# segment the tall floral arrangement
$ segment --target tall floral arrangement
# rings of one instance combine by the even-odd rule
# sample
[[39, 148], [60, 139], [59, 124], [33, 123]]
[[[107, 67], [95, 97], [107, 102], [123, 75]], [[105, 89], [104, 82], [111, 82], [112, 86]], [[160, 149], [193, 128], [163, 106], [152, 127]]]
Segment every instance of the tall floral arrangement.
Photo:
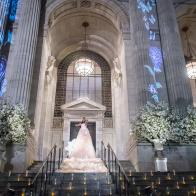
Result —
[[132, 129], [134, 133], [139, 141], [148, 141], [153, 143], [153, 140], [158, 140], [164, 142], [169, 141], [167, 142], [184, 143], [196, 143], [196, 109], [191, 106], [188, 106], [186, 112], [185, 110], [183, 115], [182, 115], [174, 110], [170, 109], [167, 104], [163, 102], [154, 104], [148, 102], [140, 112], [138, 116], [132, 125]]
[[180, 127], [181, 131], [182, 129], [182, 134], [183, 138], [182, 138], [184, 143], [196, 143], [196, 109], [190, 106], [188, 106], [187, 110], [187, 114], [186, 116], [182, 118], [181, 122], [179, 123]]
[[30, 121], [26, 114], [25, 110], [24, 109], [21, 105], [14, 105], [6, 103], [1, 103], [0, 106], [0, 142], [4, 144], [11, 143], [21, 144], [25, 144], [26, 140], [27, 140], [28, 132], [30, 129]]
[[168, 105], [162, 102], [157, 104], [153, 104], [149, 102], [145, 105], [145, 106], [140, 112], [137, 118], [134, 122], [132, 126], [132, 129], [136, 136], [139, 140], [146, 140], [150, 142], [154, 142], [152, 141], [157, 139], [163, 142], [165, 142], [169, 140], [170, 136], [170, 129], [169, 114], [169, 110]]

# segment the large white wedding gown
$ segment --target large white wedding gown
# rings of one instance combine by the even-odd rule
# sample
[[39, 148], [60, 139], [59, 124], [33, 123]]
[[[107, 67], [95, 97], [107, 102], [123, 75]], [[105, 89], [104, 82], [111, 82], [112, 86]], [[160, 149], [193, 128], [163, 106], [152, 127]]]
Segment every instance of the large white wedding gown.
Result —
[[101, 159], [97, 158], [96, 157], [95, 149], [94, 149], [91, 136], [90, 135], [89, 131], [85, 123], [82, 123], [76, 139], [72, 140], [68, 145], [66, 148], [67, 152], [68, 150], [69, 158], [64, 159], [63, 164], [60, 171], [69, 173], [78, 172], [107, 172], [107, 168], [104, 165]]
[[68, 147], [69, 157], [72, 158], [88, 159], [92, 159], [96, 158], [96, 154], [94, 149], [92, 141], [88, 128], [87, 128], [85, 123], [83, 123], [82, 122], [81, 127], [78, 133], [77, 138], [70, 142]]

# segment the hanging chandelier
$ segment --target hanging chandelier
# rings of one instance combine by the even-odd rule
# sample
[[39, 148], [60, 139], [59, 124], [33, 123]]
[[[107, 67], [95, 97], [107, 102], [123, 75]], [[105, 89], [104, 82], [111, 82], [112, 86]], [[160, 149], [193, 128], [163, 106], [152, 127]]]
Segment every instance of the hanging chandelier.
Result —
[[79, 75], [83, 76], [87, 76], [91, 74], [94, 70], [94, 64], [92, 60], [85, 58], [81, 58], [75, 62], [75, 68]]
[[182, 28], [183, 33], [184, 32], [186, 39], [187, 43], [186, 44], [187, 49], [185, 57], [187, 72], [189, 78], [192, 79], [196, 79], [196, 59], [193, 58], [196, 58], [196, 54], [195, 56], [194, 51], [190, 43], [189, 37], [188, 34], [189, 27], [186, 26]]
[[189, 78], [192, 79], [196, 79], [196, 59], [195, 61], [191, 61], [191, 62], [186, 64], [187, 72]]
[[[91, 60], [85, 57], [83, 57], [81, 58], [75, 62], [75, 68], [77, 72], [80, 76], [89, 76], [94, 70], [94, 62]], [[82, 48], [83, 51], [87, 51], [88, 45], [87, 47], [86, 34], [86, 29], [89, 25], [89, 23], [88, 22], [84, 22], [82, 25], [84, 28], [84, 44]]]

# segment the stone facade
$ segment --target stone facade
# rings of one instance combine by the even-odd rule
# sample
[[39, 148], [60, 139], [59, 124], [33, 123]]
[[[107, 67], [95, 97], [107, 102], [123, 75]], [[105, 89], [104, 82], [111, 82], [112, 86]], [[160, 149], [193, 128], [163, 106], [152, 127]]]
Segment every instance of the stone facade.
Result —
[[[130, 150], [130, 137], [130, 124], [137, 114], [140, 108], [148, 101], [153, 101], [149, 93], [149, 83], [152, 82], [152, 78], [143, 67], [151, 62], [148, 54], [150, 45], [149, 43], [142, 14], [138, 8], [138, 0], [114, 0], [110, 1], [106, 0], [52, 0], [42, 1], [36, 0], [32, 1], [26, 0], [22, 0], [18, 10], [18, 15], [17, 28], [14, 37], [15, 42], [13, 43], [8, 61], [6, 77], [8, 82], [7, 93], [7, 97], [11, 97], [13, 102], [24, 104], [25, 108], [28, 109], [34, 126], [34, 140], [35, 144], [38, 148], [35, 153], [37, 159], [42, 160], [54, 144], [60, 145], [62, 140], [67, 141], [65, 134], [70, 132], [70, 119], [80, 119], [80, 113], [70, 114], [68, 121], [67, 110], [61, 108], [66, 104], [65, 93], [66, 72], [67, 68], [72, 61], [78, 59], [81, 55], [84, 42], [83, 30], [81, 26], [85, 20], [90, 24], [87, 37], [88, 51], [85, 55], [99, 63], [101, 67], [103, 79], [102, 105], [106, 108], [104, 117], [99, 113], [88, 113], [87, 110], [74, 110], [88, 116], [89, 121], [95, 119], [99, 123], [98, 131], [98, 147], [101, 141], [110, 142], [120, 160], [125, 160], [129, 158]], [[158, 20], [161, 40], [160, 41], [164, 62], [161, 73], [155, 77], [161, 82], [160, 100], [166, 101], [177, 109], [182, 109], [187, 105], [192, 103], [192, 98], [189, 81], [185, 73], [185, 65], [175, 13], [171, 0], [159, 0], [157, 4]]]
[[[180, 171], [191, 171], [196, 169], [195, 162], [196, 156], [195, 158], [196, 145], [194, 144], [184, 144], [179, 145], [175, 144], [164, 145], [164, 155], [167, 159], [167, 167], [168, 171], [173, 171], [171, 170]], [[137, 172], [138, 171], [144, 172], [146, 171], [150, 172], [151, 171], [155, 171], [155, 153], [154, 148], [151, 144], [147, 143], [140, 143], [131, 146], [130, 155], [132, 162], [133, 165]]]

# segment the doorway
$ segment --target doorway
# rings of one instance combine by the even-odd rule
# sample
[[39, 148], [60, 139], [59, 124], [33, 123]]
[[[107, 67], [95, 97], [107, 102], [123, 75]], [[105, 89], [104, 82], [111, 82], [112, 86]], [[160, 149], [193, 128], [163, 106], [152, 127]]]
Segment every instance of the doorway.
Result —
[[[96, 152], [96, 123], [94, 122], [88, 122], [87, 128], [88, 128], [92, 139], [93, 145]], [[77, 126], [75, 126], [81, 122], [72, 121], [71, 123], [70, 121], [70, 141], [71, 141], [77, 137], [80, 127]]]

